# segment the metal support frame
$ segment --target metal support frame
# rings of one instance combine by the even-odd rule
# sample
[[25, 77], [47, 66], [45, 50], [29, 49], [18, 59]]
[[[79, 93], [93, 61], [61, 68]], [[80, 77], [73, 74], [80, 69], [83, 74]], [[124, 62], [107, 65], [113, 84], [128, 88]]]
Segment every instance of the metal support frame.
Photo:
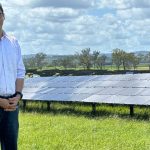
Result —
[[130, 116], [133, 116], [134, 114], [134, 105], [130, 105]]
[[26, 103], [28, 102], [26, 100], [22, 100], [23, 102], [23, 111], [25, 111]]
[[[96, 103], [91, 103], [92, 107], [92, 113], [91, 111], [92, 115], [96, 115]], [[134, 116], [134, 105], [129, 105], [130, 111], [130, 115], [131, 117]], [[27, 100], [23, 99], [25, 100], [22, 100], [23, 104], [23, 111], [25, 111], [27, 103]], [[51, 101], [47, 101], [47, 110], [49, 111], [51, 108]]]
[[47, 109], [49, 112], [51, 103], [50, 101], [47, 101]]
[[95, 115], [96, 113], [96, 103], [92, 103], [92, 114]]

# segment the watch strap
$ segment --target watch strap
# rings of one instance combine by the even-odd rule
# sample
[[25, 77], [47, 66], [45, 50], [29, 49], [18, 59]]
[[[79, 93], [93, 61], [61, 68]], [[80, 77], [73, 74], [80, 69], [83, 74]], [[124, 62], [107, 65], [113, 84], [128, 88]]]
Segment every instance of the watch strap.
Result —
[[20, 91], [16, 91], [15, 93], [16, 97], [18, 95], [20, 95], [20, 99], [22, 99], [23, 95]]

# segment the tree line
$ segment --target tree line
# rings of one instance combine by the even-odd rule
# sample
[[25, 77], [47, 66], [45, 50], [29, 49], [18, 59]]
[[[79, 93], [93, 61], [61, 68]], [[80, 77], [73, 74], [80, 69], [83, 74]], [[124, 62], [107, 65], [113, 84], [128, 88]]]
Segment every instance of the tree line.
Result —
[[77, 52], [73, 55], [69, 56], [60, 57], [56, 59], [49, 61], [48, 56], [44, 53], [37, 53], [34, 57], [28, 58], [24, 58], [24, 62], [27, 69], [32, 69], [34, 68], [41, 69], [45, 67], [53, 67], [56, 69], [62, 67], [65, 69], [71, 68], [75, 68], [75, 69], [79, 68], [83, 68], [87, 70], [93, 69], [98, 69], [102, 70], [104, 69], [106, 65], [115, 65], [117, 70], [119, 70], [123, 67], [124, 71], [125, 70], [133, 68], [135, 70], [137, 67], [143, 60], [148, 64], [150, 70], [150, 51], [147, 56], [141, 55], [137, 55], [134, 53], [129, 53], [117, 48], [113, 50], [112, 54], [111, 59], [109, 57], [109, 64], [108, 61], [108, 57], [104, 54], [103, 54], [99, 51], [94, 51], [92, 52], [90, 48], [85, 48], [87, 49], [84, 49], [79, 52]]

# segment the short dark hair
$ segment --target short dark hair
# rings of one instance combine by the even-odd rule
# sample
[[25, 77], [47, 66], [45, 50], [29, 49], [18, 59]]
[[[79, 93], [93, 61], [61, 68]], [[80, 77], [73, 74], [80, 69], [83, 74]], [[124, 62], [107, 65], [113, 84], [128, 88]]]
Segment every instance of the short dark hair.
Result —
[[1, 2], [0, 5], [0, 9], [2, 12], [3, 14], [4, 12]]

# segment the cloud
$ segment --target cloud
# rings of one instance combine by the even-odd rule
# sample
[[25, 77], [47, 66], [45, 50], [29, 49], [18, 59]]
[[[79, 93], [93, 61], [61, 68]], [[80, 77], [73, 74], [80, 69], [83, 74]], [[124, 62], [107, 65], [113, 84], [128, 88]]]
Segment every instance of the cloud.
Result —
[[150, 13], [149, 8], [143, 8], [145, 9], [141, 8], [131, 8], [133, 9], [121, 10], [117, 11], [117, 15], [121, 18], [128, 19], [138, 19], [142, 20], [148, 18], [150, 18]]
[[93, 6], [94, 2], [95, 1], [89, 0], [77, 0], [73, 1], [69, 0], [58, 0], [60, 1], [56, 0], [24, 0], [26, 1], [22, 0], [2, 0], [3, 3], [10, 3], [11, 5], [18, 6], [16, 5], [21, 6], [27, 7], [25, 6], [36, 8], [43, 7], [47, 7], [62, 8], [66, 8], [81, 9], [85, 9], [90, 7]]
[[80, 15], [80, 11], [74, 11], [73, 9], [69, 8], [56, 8], [56, 9], [51, 7], [49, 8], [37, 8], [31, 9], [31, 12], [30, 10], [29, 15], [30, 17], [36, 19], [34, 18], [38, 18], [44, 21], [62, 22], [66, 22], [79, 16]]
[[106, 8], [104, 7], [119, 9], [123, 9], [138, 8], [150, 8], [150, 1], [146, 0], [108, 0], [110, 1], [106, 0], [101, 0], [103, 1], [97, 1], [97, 6], [98, 4], [100, 8]]
[[137, 0], [88, 0], [90, 1], [80, 0], [72, 1], [62, 0], [58, 1], [54, 0], [25, 0], [2, 0], [6, 16], [4, 28], [7, 32], [16, 36], [19, 41], [22, 48], [24, 54], [43, 52], [51, 54], [72, 54], [85, 48], [89, 47], [93, 50], [99, 50], [102, 52], [111, 52], [115, 48], [120, 48], [128, 51], [148, 49], [149, 47], [150, 19], [150, 15], [149, 6], [150, 2], [145, 0], [141, 1]]
[[31, 6], [34, 7], [48, 7], [63, 8], [69, 8], [80, 9], [84, 9], [88, 8], [92, 6], [92, 2], [89, 0], [77, 0], [73, 1], [63, 0], [55, 1], [57, 0], [53, 1], [55, 0], [43, 0], [45, 1], [41, 0], [34, 0], [31, 2]]

